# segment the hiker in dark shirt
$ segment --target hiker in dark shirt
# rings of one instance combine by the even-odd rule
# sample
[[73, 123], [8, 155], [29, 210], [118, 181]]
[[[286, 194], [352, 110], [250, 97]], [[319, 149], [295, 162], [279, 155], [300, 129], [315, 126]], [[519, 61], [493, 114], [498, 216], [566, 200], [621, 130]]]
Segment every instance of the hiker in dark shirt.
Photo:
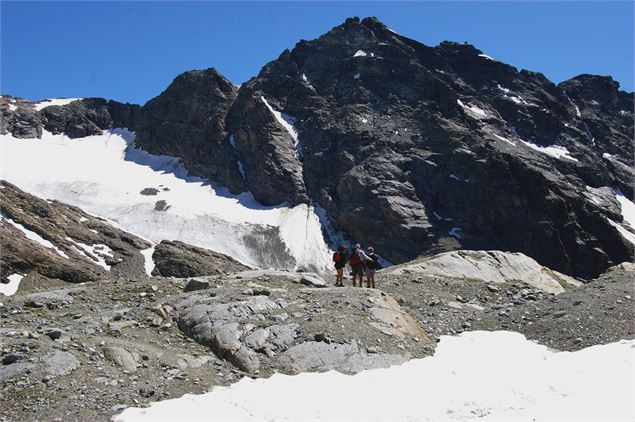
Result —
[[367, 279], [367, 288], [375, 288], [375, 274], [378, 269], [381, 269], [381, 266], [379, 262], [379, 257], [374, 252], [374, 247], [368, 247], [368, 256], [370, 259], [370, 261], [366, 262], [365, 274]]
[[343, 282], [344, 274], [344, 268], [347, 262], [347, 246], [343, 245], [333, 254], [333, 259], [336, 271], [336, 281], [335, 286], [344, 286]]
[[357, 285], [356, 282], [357, 277], [359, 277], [359, 287], [363, 287], [364, 263], [372, 260], [364, 252], [361, 248], [362, 247], [357, 243], [352, 251], [348, 261], [350, 265], [352, 270], [353, 284], [354, 288]]

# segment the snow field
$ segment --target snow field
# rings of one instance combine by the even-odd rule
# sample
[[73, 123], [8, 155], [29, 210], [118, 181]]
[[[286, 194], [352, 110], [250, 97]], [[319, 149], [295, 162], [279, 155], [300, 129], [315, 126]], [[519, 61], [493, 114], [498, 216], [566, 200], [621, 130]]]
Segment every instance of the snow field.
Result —
[[558, 352], [529, 341], [521, 334], [503, 331], [491, 332], [464, 332], [458, 337], [442, 336], [434, 356], [413, 360], [398, 366], [366, 371], [350, 376], [333, 371], [322, 373], [307, 373], [291, 376], [276, 374], [267, 379], [244, 379], [228, 387], [218, 387], [203, 395], [185, 395], [181, 398], [154, 403], [148, 409], [129, 408], [113, 418], [116, 422], [185, 420], [298, 421], [386, 420], [397, 421], [467, 420], [542, 421], [565, 420], [632, 421], [635, 417], [633, 401], [635, 390], [633, 374], [635, 362], [635, 340], [622, 341], [606, 345], [595, 346], [576, 352]]
[[15, 294], [17, 291], [20, 283], [24, 276], [20, 274], [12, 274], [7, 277], [9, 281], [9, 284], [0, 283], [0, 294], [8, 296]]
[[[155, 243], [165, 240], [178, 240], [226, 254], [252, 267], [262, 267], [267, 265], [259, 260], [260, 254], [243, 238], [260, 227], [279, 227], [282, 239], [298, 262], [305, 269], [321, 272], [331, 269], [330, 251], [322, 236], [322, 228], [313, 209], [305, 205], [291, 207], [284, 204], [268, 207], [260, 205], [249, 192], [231, 196], [226, 189], [205, 179], [189, 176], [180, 161], [173, 157], [153, 155], [134, 147], [134, 134], [124, 129], [106, 131], [101, 135], [72, 140], [64, 136], [44, 132], [42, 139], [16, 139], [9, 134], [0, 136], [4, 156], [11, 158], [4, 161], [3, 178], [28, 192], [40, 197], [54, 199], [77, 206], [90, 213], [107, 219], [116, 226]], [[155, 188], [160, 192], [156, 195], [140, 195], [143, 188]], [[161, 200], [167, 202], [163, 211], [155, 210], [156, 203]]]
[[69, 104], [74, 101], [80, 100], [83, 98], [60, 98], [56, 99], [52, 99], [44, 100], [34, 104], [35, 108], [35, 110], [41, 110], [46, 107], [53, 106], [61, 106]]

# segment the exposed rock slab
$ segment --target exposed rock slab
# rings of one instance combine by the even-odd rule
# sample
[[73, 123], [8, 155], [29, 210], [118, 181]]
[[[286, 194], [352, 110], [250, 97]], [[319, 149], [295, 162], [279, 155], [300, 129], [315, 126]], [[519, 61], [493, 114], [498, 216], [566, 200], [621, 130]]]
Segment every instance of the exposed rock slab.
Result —
[[582, 283], [571, 277], [549, 269], [540, 265], [534, 260], [522, 254], [497, 251], [456, 251], [439, 254], [431, 257], [418, 259], [410, 263], [400, 265], [384, 270], [383, 273], [399, 275], [410, 274], [432, 279], [440, 277], [462, 279], [467, 281], [476, 280], [487, 283], [505, 283], [524, 282], [547, 293], [561, 294], [565, 289], [580, 286]]
[[178, 241], [162, 241], [156, 246], [152, 256], [155, 266], [152, 274], [156, 276], [191, 277], [215, 275], [231, 273], [245, 270], [249, 268], [232, 258], [223, 254], [194, 246]]

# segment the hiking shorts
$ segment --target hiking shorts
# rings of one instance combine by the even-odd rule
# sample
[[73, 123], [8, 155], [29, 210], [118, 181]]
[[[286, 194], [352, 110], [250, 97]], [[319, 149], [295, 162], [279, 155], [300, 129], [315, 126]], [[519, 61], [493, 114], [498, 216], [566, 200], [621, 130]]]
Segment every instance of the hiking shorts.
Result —
[[363, 276], [364, 271], [364, 267], [363, 264], [359, 264], [357, 265], [351, 265], [352, 273], [353, 276], [358, 276], [356, 275]]
[[376, 271], [377, 270], [373, 269], [367, 267], [365, 270], [365, 275], [366, 277], [370, 277], [375, 275]]

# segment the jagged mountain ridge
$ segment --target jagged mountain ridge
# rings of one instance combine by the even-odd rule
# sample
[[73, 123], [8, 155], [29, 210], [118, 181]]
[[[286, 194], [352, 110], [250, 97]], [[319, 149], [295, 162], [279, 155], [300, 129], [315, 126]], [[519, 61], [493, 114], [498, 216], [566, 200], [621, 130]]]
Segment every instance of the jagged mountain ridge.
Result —
[[[619, 204], [609, 188], [618, 188], [628, 197], [633, 198], [633, 110], [632, 95], [622, 92], [610, 77], [582, 75], [556, 86], [539, 73], [521, 71], [487, 57], [472, 46], [447, 42], [432, 48], [394, 33], [375, 18], [352, 19], [313, 41], [302, 41], [262, 68], [260, 74], [237, 89], [214, 69], [180, 74], [164, 92], [141, 107], [98, 99], [87, 99], [59, 107], [47, 107], [36, 113], [27, 107], [3, 107], [2, 131], [18, 137], [37, 137], [43, 129], [77, 138], [111, 127], [127, 127], [136, 131], [136, 145], [153, 153], [180, 156], [191, 173], [221, 181], [234, 192], [249, 190], [264, 204], [314, 202], [326, 209], [335, 227], [362, 243], [373, 244], [391, 261], [402, 262], [422, 254], [462, 248], [520, 251], [561, 272], [592, 278], [611, 265], [633, 258], [633, 247], [609, 221], [622, 222]], [[283, 112], [296, 128], [299, 148], [283, 117], [275, 112]]]

